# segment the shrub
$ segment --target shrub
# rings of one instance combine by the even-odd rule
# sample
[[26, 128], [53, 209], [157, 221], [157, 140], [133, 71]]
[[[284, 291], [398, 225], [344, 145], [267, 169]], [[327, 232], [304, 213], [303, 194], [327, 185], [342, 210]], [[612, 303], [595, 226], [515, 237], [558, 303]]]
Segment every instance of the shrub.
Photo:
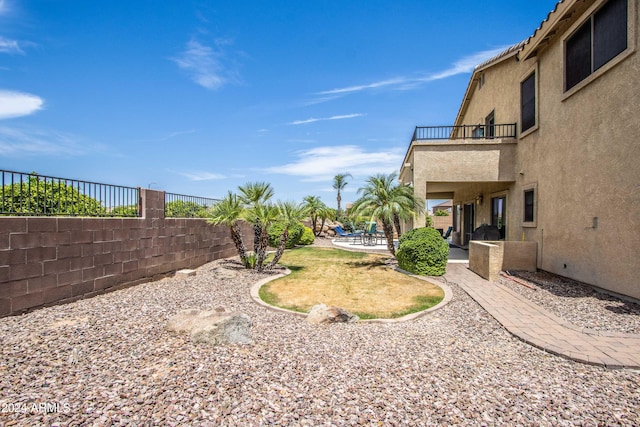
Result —
[[314, 242], [315, 238], [313, 231], [308, 227], [304, 227], [304, 229], [301, 237], [298, 243], [301, 245], [310, 245]]
[[[290, 249], [294, 247], [298, 244], [301, 237], [304, 231], [304, 226], [300, 223], [289, 226], [289, 233], [287, 241], [285, 248]], [[268, 231], [269, 239], [269, 246], [276, 248], [280, 245], [280, 238], [283, 232], [285, 227], [284, 223], [280, 222], [277, 222], [270, 226]]]
[[399, 247], [396, 256], [400, 268], [413, 273], [422, 275], [439, 276], [445, 274], [447, 261], [449, 252], [449, 245], [442, 237], [438, 231], [432, 228], [426, 227], [411, 230], [403, 234], [399, 241]]

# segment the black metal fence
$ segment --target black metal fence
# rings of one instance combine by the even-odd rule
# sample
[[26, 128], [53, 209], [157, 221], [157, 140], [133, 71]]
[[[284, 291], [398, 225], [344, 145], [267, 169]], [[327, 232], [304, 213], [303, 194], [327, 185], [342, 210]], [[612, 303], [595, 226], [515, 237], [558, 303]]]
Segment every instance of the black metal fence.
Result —
[[486, 124], [453, 126], [429, 126], [425, 127], [417, 126], [414, 131], [412, 141], [425, 140], [446, 140], [469, 139], [515, 138], [517, 135], [517, 124]]
[[171, 193], [165, 193], [165, 217], [184, 218], [203, 218], [207, 216], [207, 210], [219, 200], [215, 199]]
[[57, 216], [134, 217], [139, 217], [139, 189], [136, 188], [63, 178], [3, 170], [0, 170], [1, 179], [0, 196], [0, 215]]

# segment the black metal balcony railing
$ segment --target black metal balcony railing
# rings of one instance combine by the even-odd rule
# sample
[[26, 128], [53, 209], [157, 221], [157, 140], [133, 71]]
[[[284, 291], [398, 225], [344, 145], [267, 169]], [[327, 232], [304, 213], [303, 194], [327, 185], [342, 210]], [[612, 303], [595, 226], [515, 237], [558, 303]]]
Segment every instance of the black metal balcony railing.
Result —
[[517, 124], [512, 124], [499, 124], [485, 125], [481, 124], [475, 125], [449, 126], [416, 126], [413, 136], [412, 141], [425, 140], [448, 140], [473, 139], [516, 138]]
[[29, 174], [4, 170], [0, 170], [0, 215], [54, 216], [139, 217], [139, 189], [137, 188], [47, 176], [34, 173]]
[[178, 194], [172, 193], [165, 193], [165, 216], [171, 218], [203, 218], [207, 217], [208, 209], [218, 201], [218, 199], [216, 199]]

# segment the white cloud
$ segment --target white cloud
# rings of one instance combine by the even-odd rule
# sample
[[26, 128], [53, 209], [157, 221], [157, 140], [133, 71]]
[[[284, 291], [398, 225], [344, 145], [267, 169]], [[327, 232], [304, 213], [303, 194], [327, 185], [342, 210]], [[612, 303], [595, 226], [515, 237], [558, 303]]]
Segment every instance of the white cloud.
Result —
[[291, 125], [295, 125], [306, 124], [315, 122], [320, 121], [337, 120], [355, 118], [364, 116], [364, 114], [358, 113], [353, 113], [355, 114], [337, 115], [325, 118], [311, 118], [303, 120], [299, 120], [288, 123]]
[[8, 39], [0, 35], [0, 53], [13, 53], [24, 54], [24, 51], [20, 47], [18, 41]]
[[187, 178], [192, 181], [198, 181], [219, 180], [227, 178], [223, 175], [204, 171], [188, 171], [190, 172], [173, 171], [169, 171], [178, 174]]
[[5, 119], [19, 117], [29, 115], [41, 109], [44, 103], [43, 99], [35, 95], [19, 92], [3, 90], [0, 90], [0, 120]]
[[[459, 74], [468, 73], [472, 72], [475, 66], [495, 56], [505, 50], [507, 46], [479, 52], [466, 56], [454, 62], [451, 67], [439, 72], [418, 77], [412, 77], [402, 76], [371, 83], [367, 84], [357, 85], [323, 91], [315, 94], [324, 96], [316, 99], [314, 103], [324, 102], [330, 100], [335, 99], [335, 95], [344, 95], [373, 89], [386, 88], [390, 88], [394, 90], [405, 90], [413, 88], [427, 82], [433, 81], [450, 77]], [[326, 97], [326, 95], [334, 95], [334, 97]]]
[[13, 127], [4, 127], [0, 126], [0, 156], [4, 156], [15, 157], [51, 155], [61, 156], [79, 156], [91, 151], [103, 149], [100, 146], [92, 145], [80, 140], [77, 136], [65, 133], [54, 131], [46, 131], [34, 129], [21, 129]]
[[398, 170], [403, 158], [404, 153], [403, 149], [392, 149], [384, 151], [367, 151], [361, 147], [353, 145], [343, 146], [325, 146], [299, 151], [295, 161], [284, 165], [267, 168], [264, 172], [276, 174], [282, 174], [302, 177], [306, 181], [322, 181], [333, 178], [336, 174], [348, 172], [355, 177], [365, 177], [380, 173], [388, 173]]
[[229, 83], [237, 83], [238, 79], [235, 71], [229, 66], [224, 63], [225, 53], [223, 46], [231, 43], [226, 40], [219, 40], [215, 42], [215, 47], [205, 45], [192, 38], [187, 44], [185, 50], [177, 57], [172, 59], [179, 67], [187, 72], [195, 83], [207, 89], [216, 90]]

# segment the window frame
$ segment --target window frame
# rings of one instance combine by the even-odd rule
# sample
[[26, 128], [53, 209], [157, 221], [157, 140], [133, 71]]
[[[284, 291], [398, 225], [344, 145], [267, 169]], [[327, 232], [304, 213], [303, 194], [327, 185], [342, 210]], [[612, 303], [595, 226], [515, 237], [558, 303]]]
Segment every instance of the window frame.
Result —
[[[523, 186], [522, 191], [522, 201], [523, 205], [522, 214], [522, 226], [528, 228], [532, 228], [537, 227], [538, 213], [538, 192], [537, 183], [534, 183]], [[533, 191], [533, 198], [532, 211], [533, 219], [529, 221], [526, 220], [527, 207], [526, 204], [526, 194]]]
[[[567, 99], [587, 86], [626, 59], [636, 51], [636, 42], [637, 22], [636, 15], [637, 1], [633, 0], [627, 0], [627, 48], [621, 52], [597, 69], [592, 71], [588, 76], [569, 89], [566, 89], [567, 85], [567, 59], [567, 41], [588, 22], [592, 22], [593, 17], [608, 0], [600, 0], [590, 7], [568, 30], [562, 38], [563, 53], [562, 60], [563, 65], [562, 86], [563, 93], [562, 97], [562, 101]], [[594, 52], [591, 52], [592, 57]]]
[[535, 75], [534, 84], [534, 125], [524, 131], [522, 128], [522, 94], [520, 91], [520, 118], [519, 127], [520, 125], [519, 139], [522, 139], [535, 132], [539, 129], [539, 106], [540, 94], [539, 90], [540, 84], [540, 80], [539, 63], [536, 61], [533, 65], [526, 70], [527, 71], [520, 76], [520, 89], [523, 83], [532, 75]]

